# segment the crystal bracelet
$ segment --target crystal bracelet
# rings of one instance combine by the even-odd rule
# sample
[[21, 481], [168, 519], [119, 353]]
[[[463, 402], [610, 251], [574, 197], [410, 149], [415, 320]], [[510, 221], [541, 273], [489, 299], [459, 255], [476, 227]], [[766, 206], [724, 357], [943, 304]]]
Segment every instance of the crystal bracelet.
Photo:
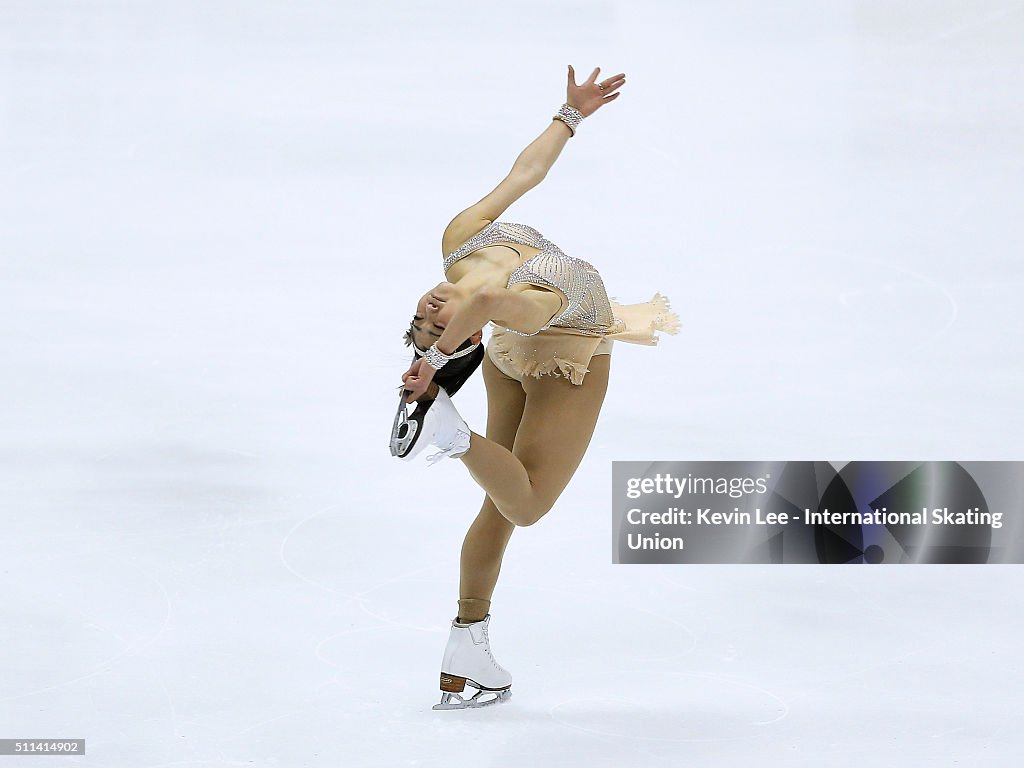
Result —
[[583, 114], [577, 109], [566, 102], [562, 105], [557, 113], [553, 116], [552, 120], [560, 120], [568, 126], [572, 135], [575, 136], [576, 129], [584, 118]]
[[435, 343], [424, 353], [424, 358], [429, 365], [439, 371], [452, 357], [441, 352]]

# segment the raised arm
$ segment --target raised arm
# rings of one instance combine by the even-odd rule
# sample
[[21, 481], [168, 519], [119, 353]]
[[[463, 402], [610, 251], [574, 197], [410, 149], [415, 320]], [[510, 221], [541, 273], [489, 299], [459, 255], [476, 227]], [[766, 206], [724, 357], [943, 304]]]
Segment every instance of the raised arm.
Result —
[[[542, 181], [558, 157], [569, 138], [573, 135], [569, 127], [562, 120], [553, 119], [543, 132], [522, 151], [516, 159], [510, 172], [491, 192], [478, 202], [458, 214], [447, 226], [442, 239], [442, 250], [445, 255], [456, 249], [470, 237], [495, 220], [518, 199]], [[595, 81], [601, 68], [596, 68], [585, 83], [576, 85], [574, 70], [570, 64], [568, 71], [567, 97], [566, 102], [587, 117], [592, 114], [604, 104], [618, 97], [617, 89], [625, 83], [625, 75], [620, 73], [599, 83]]]

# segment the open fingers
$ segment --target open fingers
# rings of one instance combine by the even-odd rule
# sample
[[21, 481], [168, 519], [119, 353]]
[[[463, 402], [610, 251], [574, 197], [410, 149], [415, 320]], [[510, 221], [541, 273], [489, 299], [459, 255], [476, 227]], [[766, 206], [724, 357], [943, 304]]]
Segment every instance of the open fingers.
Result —
[[625, 82], [625, 73], [621, 73], [610, 77], [598, 84], [603, 93], [607, 94], [621, 87]]
[[593, 71], [589, 78], [588, 77], [587, 83], [594, 83], [600, 70], [600, 67], [596, 67]]

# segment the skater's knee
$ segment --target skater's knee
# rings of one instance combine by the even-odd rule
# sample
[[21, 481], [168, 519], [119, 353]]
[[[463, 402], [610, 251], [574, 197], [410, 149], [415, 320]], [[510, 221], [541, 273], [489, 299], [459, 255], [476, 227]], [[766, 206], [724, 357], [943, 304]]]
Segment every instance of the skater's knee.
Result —
[[543, 518], [549, 512], [554, 503], [542, 502], [538, 502], [524, 507], [518, 510], [517, 519], [512, 521], [519, 527], [528, 527], [533, 525]]

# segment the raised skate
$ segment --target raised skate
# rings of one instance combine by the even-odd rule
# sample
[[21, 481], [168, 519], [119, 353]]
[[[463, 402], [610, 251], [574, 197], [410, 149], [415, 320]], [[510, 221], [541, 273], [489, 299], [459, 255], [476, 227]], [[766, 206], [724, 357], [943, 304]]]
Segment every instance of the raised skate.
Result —
[[[441, 702], [433, 706], [434, 710], [477, 708], [507, 701], [511, 696], [511, 675], [496, 662], [490, 648], [488, 630], [490, 615], [488, 614], [483, 620], [471, 623], [460, 623], [457, 619], [453, 620], [449, 639], [444, 652], [440, 676]], [[476, 690], [468, 699], [464, 694], [467, 686]]]
[[412, 413], [408, 413], [409, 403], [405, 403], [406, 391], [401, 391], [399, 407], [393, 425], [390, 444], [391, 454], [408, 462], [416, 457], [430, 444], [442, 449], [428, 457], [428, 461], [432, 464], [446, 456], [458, 458], [470, 448], [470, 430], [455, 408], [444, 388], [438, 387], [438, 395], [434, 400], [418, 401]]

